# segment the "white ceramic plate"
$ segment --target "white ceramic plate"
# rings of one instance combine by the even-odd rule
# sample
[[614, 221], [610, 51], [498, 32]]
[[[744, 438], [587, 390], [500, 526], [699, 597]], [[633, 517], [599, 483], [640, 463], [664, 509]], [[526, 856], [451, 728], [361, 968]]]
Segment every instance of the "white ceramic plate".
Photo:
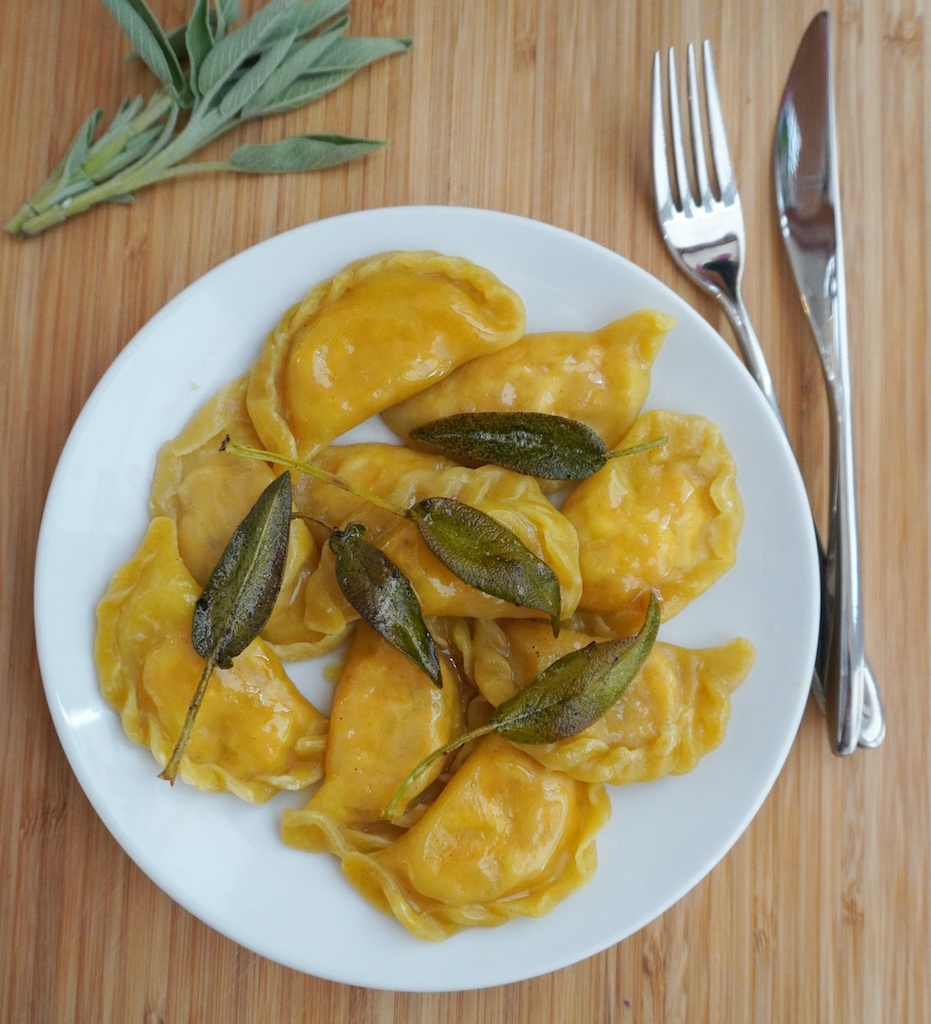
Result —
[[[745, 829], [769, 791], [790, 748], [805, 704], [814, 657], [819, 605], [816, 554], [803, 486], [788, 446], [747, 372], [718, 335], [673, 292], [619, 256], [565, 231], [514, 216], [459, 208], [395, 208], [351, 214], [304, 226], [260, 244], [216, 268], [175, 298], [127, 346], [96, 388], [72, 431], [52, 483], [39, 539], [35, 595], [38, 649], [49, 706], [65, 752], [87, 796], [116, 839], [148, 876], [182, 906], [226, 936], [274, 961], [320, 977], [372, 988], [433, 992], [480, 988], [534, 977], [580, 960], [617, 943], [662, 913], [709, 872]], [[599, 867], [594, 881], [543, 918], [466, 932], [437, 945], [414, 940], [398, 923], [374, 910], [343, 880], [335, 858], [289, 850], [278, 838], [280, 811], [291, 794], [259, 807], [159, 781], [150, 752], [130, 742], [98, 690], [92, 653], [96, 606], [116, 568], [135, 551], [146, 527], [149, 486], [159, 443], [177, 434], [204, 400], [251, 365], [266, 333], [290, 304], [352, 260], [389, 249], [434, 249], [467, 257], [492, 270], [523, 297], [531, 330], [592, 329], [638, 308], [652, 305], [678, 318], [655, 365], [649, 405], [705, 414], [719, 424], [737, 462], [746, 518], [735, 569], [660, 631], [665, 640], [702, 647], [743, 635], [757, 645], [756, 666], [735, 695], [726, 741], [689, 775], [613, 790], [613, 817], [598, 839]], [[302, 667], [295, 677], [313, 699], [324, 699], [318, 666]]]

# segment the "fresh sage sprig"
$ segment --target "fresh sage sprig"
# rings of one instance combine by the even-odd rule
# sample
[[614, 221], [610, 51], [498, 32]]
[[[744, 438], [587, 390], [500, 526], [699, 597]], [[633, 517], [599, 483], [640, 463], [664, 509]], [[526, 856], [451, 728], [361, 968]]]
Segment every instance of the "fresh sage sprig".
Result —
[[369, 625], [425, 672], [437, 687], [443, 687], [436, 644], [425, 623], [411, 584], [392, 561], [378, 548], [364, 539], [365, 525], [350, 522], [344, 529], [334, 529], [328, 541], [336, 559], [335, 569], [338, 582], [349, 603]]
[[380, 816], [389, 821], [413, 783], [438, 760], [460, 747], [493, 731], [515, 743], [532, 744], [552, 743], [577, 735], [602, 717], [617, 701], [643, 665], [655, 642], [660, 622], [659, 601], [651, 594], [643, 626], [634, 637], [591, 643], [580, 650], [571, 652], [550, 665], [528, 686], [498, 706], [488, 723], [464, 734], [432, 752], [417, 765], [398, 787]]
[[238, 146], [225, 161], [190, 161], [193, 154], [221, 135], [247, 121], [300, 107], [326, 95], [362, 68], [388, 55], [407, 52], [411, 40], [346, 36], [349, 0], [272, 0], [236, 29], [230, 27], [239, 16], [238, 0], [196, 0], [189, 22], [170, 33], [164, 30], [144, 0], [102, 0], [134, 46], [131, 56], [143, 61], [162, 84], [147, 102], [126, 99], [108, 127], [97, 137], [103, 113], [96, 109], [84, 122], [57, 168], [43, 185], [5, 225], [7, 232], [32, 236], [102, 202], [131, 202], [134, 193], [152, 184], [182, 175], [217, 172], [281, 173], [319, 170], [352, 160], [384, 145], [383, 141], [333, 134], [307, 134], [269, 143]]
[[196, 603], [192, 620], [192, 642], [195, 649], [205, 660], [204, 668], [171, 756], [159, 777], [173, 783], [186, 748], [211, 675], [216, 667], [231, 668], [234, 659], [256, 638], [268, 620], [281, 587], [287, 551], [291, 513], [291, 494], [290, 473], [284, 472], [269, 484], [234, 532]]
[[456, 414], [423, 424], [410, 432], [411, 439], [454, 458], [470, 462], [494, 464], [536, 477], [554, 480], [581, 480], [600, 470], [609, 459], [641, 453], [664, 444], [667, 439], [662, 437], [631, 446], [610, 451], [596, 432], [583, 423], [553, 413], [519, 412], [477, 412]]
[[220, 448], [232, 454], [273, 463], [328, 482], [379, 508], [414, 523], [431, 552], [460, 579], [485, 593], [521, 607], [528, 607], [549, 614], [554, 634], [558, 635], [561, 598], [560, 583], [552, 568], [528, 549], [515, 534], [488, 514], [453, 498], [432, 497], [421, 500], [409, 508], [403, 508], [328, 471], [286, 456], [239, 444], [225, 437]]

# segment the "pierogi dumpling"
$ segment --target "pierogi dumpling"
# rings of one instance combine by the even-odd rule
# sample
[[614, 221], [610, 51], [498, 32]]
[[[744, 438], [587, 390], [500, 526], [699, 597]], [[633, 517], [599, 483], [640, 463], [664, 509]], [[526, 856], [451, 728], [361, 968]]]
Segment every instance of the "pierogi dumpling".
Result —
[[464, 259], [427, 252], [395, 252], [353, 262], [332, 279], [315, 287], [299, 305], [288, 311], [267, 340], [250, 374], [248, 410], [265, 447], [280, 453], [304, 459], [352, 427], [435, 382], [468, 360], [511, 344], [522, 336], [526, 320], [522, 300], [490, 272]]
[[157, 459], [150, 497], [151, 516], [167, 515], [176, 522], [179, 551], [194, 579], [203, 587], [235, 529], [276, 473], [267, 463], [231, 456], [220, 451], [221, 443], [227, 434], [244, 445], [256, 445], [259, 441], [245, 407], [246, 378], [239, 378], [225, 386], [202, 406], [177, 436], [162, 445]]
[[[333, 697], [324, 781], [303, 809], [283, 811], [282, 836], [289, 845], [313, 851], [325, 850], [341, 856], [353, 850], [369, 850], [383, 847], [396, 830], [393, 826], [381, 827], [381, 811], [415, 764], [464, 730], [458, 682], [448, 658], [441, 656], [442, 688], [435, 686], [425, 673], [366, 624], [360, 623], [355, 632]], [[413, 799], [435, 780], [444, 768], [441, 760], [409, 789]]]
[[588, 881], [596, 869], [595, 835], [610, 817], [610, 804], [603, 787], [586, 784], [546, 768], [526, 753], [493, 734], [483, 738], [425, 814], [395, 842], [373, 853], [351, 853], [342, 860], [344, 874], [361, 893], [384, 913], [393, 913], [415, 937], [440, 941], [466, 926], [495, 926], [518, 916], [540, 916]]
[[[169, 516], [176, 524], [179, 553], [197, 583], [204, 586], [236, 528], [277, 472], [266, 462], [239, 457], [220, 451], [221, 442], [227, 436], [246, 446], [257, 446], [260, 442], [247, 413], [245, 400], [247, 379], [241, 378], [225, 386], [200, 409], [177, 437], [163, 444], [158, 455], [150, 499], [150, 514]], [[283, 581], [272, 613], [261, 635], [287, 661], [328, 652], [344, 638], [340, 635], [306, 628], [303, 613], [303, 585], [319, 561], [319, 548], [305, 522], [292, 522]]]
[[506, 348], [465, 363], [440, 382], [384, 412], [383, 419], [406, 442], [412, 429], [435, 419], [466, 412], [536, 412], [562, 416], [585, 423], [611, 448], [620, 442], [640, 412], [650, 387], [651, 369], [665, 337], [675, 322], [668, 315], [645, 309], [612, 322], [594, 332], [563, 331], [530, 334]]
[[[175, 525], [168, 517], [154, 517], [138, 552], [116, 573], [99, 607], [95, 656], [102, 693], [121, 716], [124, 731], [137, 743], [149, 747], [163, 768], [169, 760], [205, 664], [191, 643], [192, 615], [200, 591], [178, 554]], [[234, 659], [231, 669], [214, 668], [178, 773], [185, 782], [207, 791], [228, 791], [250, 802], [262, 802], [280, 791], [306, 788], [322, 776], [328, 721], [293, 685], [273, 651], [262, 640], [256, 640]]]
[[744, 509], [736, 483], [736, 466], [717, 426], [703, 417], [667, 411], [652, 411], [640, 416], [622, 443], [625, 448], [666, 435], [667, 443], [639, 454], [610, 459], [601, 470], [578, 484], [568, 496], [561, 510], [578, 531], [583, 587], [580, 609], [601, 615], [623, 635], [639, 626], [651, 591], [660, 598], [662, 618], [665, 622], [707, 589], [734, 564]]
[[[730, 715], [730, 694], [748, 674], [754, 661], [754, 648], [747, 640], [737, 639], [718, 647], [692, 650], [657, 641], [643, 667], [612, 708], [591, 726], [575, 736], [554, 743], [524, 747], [542, 763], [584, 781], [621, 785], [689, 771], [723, 740]], [[569, 652], [586, 646], [594, 638], [564, 629], [557, 638], [536, 622], [476, 622], [473, 633], [473, 670], [476, 686], [495, 707], [531, 683], [546, 667]]]

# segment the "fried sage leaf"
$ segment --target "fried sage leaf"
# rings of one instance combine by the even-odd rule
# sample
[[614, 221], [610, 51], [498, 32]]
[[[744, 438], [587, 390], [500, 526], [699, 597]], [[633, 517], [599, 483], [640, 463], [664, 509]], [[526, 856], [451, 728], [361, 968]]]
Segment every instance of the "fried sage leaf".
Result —
[[427, 629], [411, 584], [392, 561], [379, 549], [364, 539], [365, 527], [359, 523], [349, 523], [345, 529], [332, 531], [329, 543], [336, 558], [335, 569], [338, 582], [346, 598], [359, 615], [384, 638], [425, 672], [436, 686], [442, 686], [438, 653], [434, 639]]
[[268, 620], [280, 589], [287, 550], [291, 510], [290, 474], [282, 472], [264, 491], [235, 531], [211, 574], [195, 607], [192, 626], [192, 642], [198, 653], [205, 658], [212, 657], [221, 668], [230, 668], [233, 658], [244, 650], [257, 636]]
[[658, 599], [651, 595], [644, 623], [635, 637], [602, 642], [595, 641], [580, 650], [569, 653], [545, 669], [532, 684], [498, 706], [492, 719], [498, 733], [515, 742], [530, 744], [556, 742], [582, 732], [605, 714], [616, 702], [642, 666], [655, 642], [660, 620]]
[[613, 706], [644, 664], [656, 640], [660, 620], [659, 601], [651, 594], [643, 627], [634, 637], [592, 643], [578, 651], [571, 652], [549, 666], [528, 686], [498, 706], [487, 724], [466, 733], [434, 751], [419, 763], [399, 786], [382, 812], [382, 819], [391, 820], [409, 787], [436, 761], [462, 746], [493, 731], [516, 743], [533, 744], [556, 742], [576, 735], [593, 724]]
[[291, 492], [290, 473], [281, 473], [263, 492], [234, 532], [195, 605], [192, 622], [192, 645], [205, 660], [205, 666], [172, 754], [160, 777], [173, 783], [214, 667], [230, 668], [233, 661], [258, 635], [268, 620], [280, 590], [286, 558], [291, 514]]
[[593, 474], [606, 463], [607, 449], [601, 438], [585, 424], [558, 415], [530, 412], [476, 412], [456, 414], [426, 423], [411, 431], [410, 438], [456, 458], [498, 465], [541, 478], [564, 480], [582, 479]]
[[603, 467], [610, 458], [637, 453], [663, 443], [665, 438], [610, 452], [597, 433], [583, 423], [554, 414], [517, 411], [513, 412], [477, 412], [456, 414], [431, 421], [413, 429], [409, 436], [414, 440], [461, 461], [494, 464], [535, 477], [556, 480], [580, 480], [592, 475]]
[[515, 534], [488, 514], [452, 498], [434, 497], [417, 502], [406, 514], [415, 524], [432, 553], [463, 581], [490, 595], [522, 607], [529, 607], [549, 613], [554, 634], [558, 635], [561, 594], [558, 578], [551, 567], [531, 552]]

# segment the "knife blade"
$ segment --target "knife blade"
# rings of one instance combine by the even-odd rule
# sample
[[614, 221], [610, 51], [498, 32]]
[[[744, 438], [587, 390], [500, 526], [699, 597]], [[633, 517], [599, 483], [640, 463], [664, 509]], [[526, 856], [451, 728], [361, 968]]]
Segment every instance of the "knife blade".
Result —
[[[823, 684], [832, 748], [839, 755], [852, 754], [860, 740], [866, 676], [875, 702], [879, 700], [864, 651], [861, 607], [845, 283], [828, 13], [816, 15], [804, 35], [788, 77], [777, 121], [774, 154], [776, 200], [784, 243], [821, 360], [829, 399], [831, 446], [831, 496], [817, 665]], [[870, 741], [862, 745], [876, 746], [885, 730], [880, 705], [873, 709]]]

